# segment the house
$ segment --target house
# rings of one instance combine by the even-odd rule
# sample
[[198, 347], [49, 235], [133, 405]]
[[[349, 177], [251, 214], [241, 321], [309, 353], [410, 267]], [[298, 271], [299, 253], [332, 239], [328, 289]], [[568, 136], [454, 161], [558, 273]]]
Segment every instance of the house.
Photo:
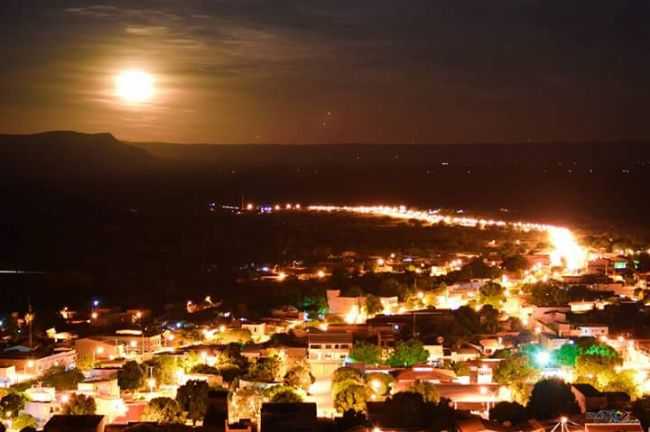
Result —
[[327, 290], [326, 293], [329, 313], [343, 319], [349, 323], [360, 323], [365, 321], [365, 314], [362, 312], [366, 303], [366, 297], [343, 297], [340, 290]]
[[265, 432], [282, 432], [291, 430], [297, 432], [310, 432], [316, 429], [317, 423], [317, 408], [316, 403], [263, 403], [261, 410], [261, 430]]
[[258, 342], [260, 342], [267, 339], [266, 326], [266, 322], [258, 322], [249, 321], [242, 323], [241, 328], [250, 332], [252, 340]]
[[593, 387], [591, 384], [572, 384], [571, 390], [575, 397], [581, 412], [583, 414], [589, 411], [598, 411], [607, 408], [608, 403], [607, 396]]
[[320, 334], [310, 334], [308, 337], [308, 360], [313, 374], [317, 377], [321, 376], [325, 377], [330, 376], [332, 372], [343, 365], [350, 352], [353, 342], [353, 338], [351, 334], [345, 333], [339, 333], [325, 332]]
[[64, 348], [55, 348], [51, 346], [44, 346], [30, 347], [19, 345], [4, 349], [0, 354], [0, 364], [7, 366], [14, 366], [16, 373], [28, 376], [38, 376], [52, 367], [59, 366], [69, 369], [75, 366], [77, 356], [75, 351]]
[[55, 415], [45, 424], [43, 431], [46, 432], [104, 432], [106, 420], [102, 415]]
[[447, 383], [453, 383], [456, 377], [455, 372], [445, 369], [441, 369], [425, 366], [414, 366], [414, 367], [400, 371], [395, 378], [395, 387], [397, 391], [406, 391], [417, 381], [429, 382], [434, 384]]
[[81, 357], [93, 358], [98, 360], [103, 359], [110, 359], [127, 356], [144, 355], [151, 355], [162, 348], [162, 334], [145, 334], [140, 330], [130, 330], [118, 330], [114, 334], [98, 335], [88, 338], [79, 339], [75, 341], [75, 349]]
[[9, 387], [14, 384], [17, 380], [16, 369], [14, 365], [0, 365], [0, 388], [5, 388]]

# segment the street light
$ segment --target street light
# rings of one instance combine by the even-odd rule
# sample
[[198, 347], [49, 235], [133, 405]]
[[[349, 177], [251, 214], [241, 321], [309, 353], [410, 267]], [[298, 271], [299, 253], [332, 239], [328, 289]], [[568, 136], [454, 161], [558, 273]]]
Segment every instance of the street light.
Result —
[[540, 366], [545, 367], [549, 362], [551, 358], [550, 353], [546, 351], [539, 351], [536, 355], [536, 360], [537, 362]]

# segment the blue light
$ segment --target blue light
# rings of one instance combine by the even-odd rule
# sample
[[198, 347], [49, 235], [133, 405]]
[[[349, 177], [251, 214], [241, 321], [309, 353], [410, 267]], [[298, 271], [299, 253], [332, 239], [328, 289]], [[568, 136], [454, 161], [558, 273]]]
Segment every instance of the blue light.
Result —
[[99, 300], [94, 300], [93, 302], [93, 306], [96, 307], [99, 305]]
[[181, 322], [177, 322], [176, 324], [176, 328], [181, 328], [181, 324], [182, 326]]

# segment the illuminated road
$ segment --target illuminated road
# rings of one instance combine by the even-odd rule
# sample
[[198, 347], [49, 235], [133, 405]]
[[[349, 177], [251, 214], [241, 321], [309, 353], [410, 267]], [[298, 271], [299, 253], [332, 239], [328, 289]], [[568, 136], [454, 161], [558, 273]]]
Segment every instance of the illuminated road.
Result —
[[331, 417], [335, 415], [333, 403], [331, 395], [331, 378], [319, 378], [310, 387], [310, 394], [306, 399], [307, 402], [315, 402], [317, 405], [317, 413], [319, 417]]
[[309, 206], [307, 210], [317, 212], [339, 212], [386, 217], [404, 220], [417, 220], [425, 223], [434, 224], [443, 223], [449, 225], [454, 225], [472, 228], [483, 229], [487, 227], [494, 227], [509, 228], [513, 230], [525, 232], [536, 231], [546, 233], [552, 246], [550, 256], [553, 266], [565, 266], [566, 270], [573, 272], [582, 269], [586, 265], [588, 254], [578, 243], [573, 234], [568, 228], [551, 225], [526, 222], [516, 222], [461, 216], [452, 216], [439, 214], [438, 211], [409, 209], [404, 206], [397, 207], [379, 206]]

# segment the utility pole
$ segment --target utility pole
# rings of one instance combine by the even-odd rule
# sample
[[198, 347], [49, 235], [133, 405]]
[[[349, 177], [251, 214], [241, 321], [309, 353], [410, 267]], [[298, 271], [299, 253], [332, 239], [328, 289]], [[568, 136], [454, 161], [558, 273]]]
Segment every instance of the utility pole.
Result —
[[25, 316], [25, 320], [28, 325], [28, 343], [30, 348], [33, 348], [33, 339], [32, 324], [34, 317], [32, 310], [31, 300], [29, 300], [28, 308], [28, 312]]

